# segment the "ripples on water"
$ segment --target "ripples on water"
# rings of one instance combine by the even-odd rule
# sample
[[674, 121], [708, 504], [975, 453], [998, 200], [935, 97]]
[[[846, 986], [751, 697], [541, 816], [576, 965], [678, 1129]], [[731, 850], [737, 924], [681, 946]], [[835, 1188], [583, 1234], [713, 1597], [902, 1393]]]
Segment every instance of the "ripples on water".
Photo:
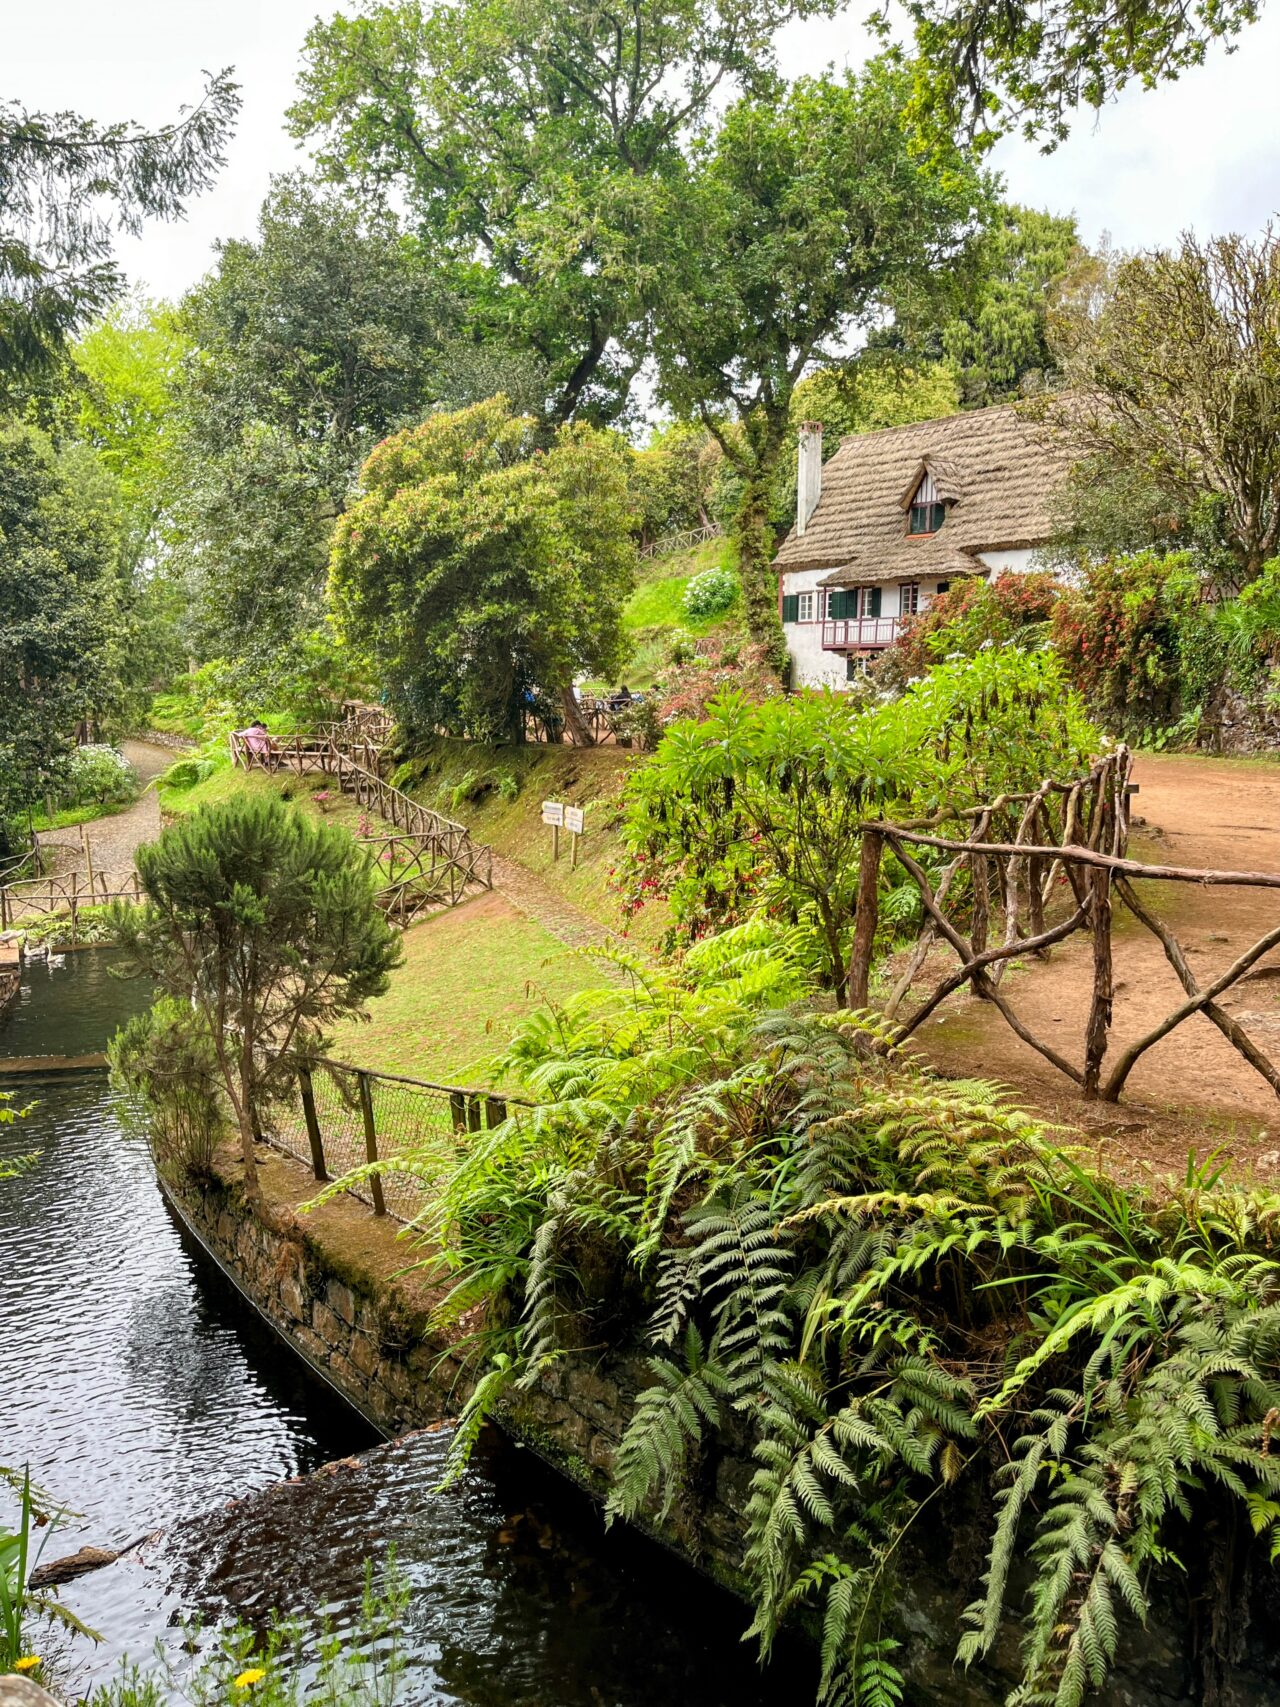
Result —
[[[447, 1440], [438, 1434], [375, 1450], [369, 1427], [302, 1369], [180, 1232], [158, 1193], [144, 1146], [120, 1132], [101, 1071], [3, 1078], [3, 1059], [94, 1051], [140, 997], [106, 974], [107, 956], [97, 951], [69, 955], [62, 969], [31, 968], [19, 1008], [0, 1024], [0, 1086], [38, 1104], [29, 1119], [0, 1129], [0, 1156], [41, 1149], [35, 1172], [0, 1185], [0, 1463], [30, 1463], [34, 1479], [82, 1514], [57, 1533], [46, 1558], [89, 1544], [116, 1547], [159, 1528], [162, 1537], [65, 1590], [69, 1605], [108, 1638], [99, 1651], [58, 1649], [78, 1683], [109, 1673], [125, 1650], [140, 1658], [186, 1614], [263, 1616], [272, 1606], [301, 1612], [321, 1603], [340, 1619], [359, 1596], [364, 1558], [394, 1547], [411, 1584], [408, 1704], [463, 1703], [478, 1707], [750, 1707], [805, 1699], [812, 1691], [762, 1683], [738, 1641], [743, 1612], [672, 1561], [624, 1537], [604, 1537], [593, 1509], [529, 1458], [494, 1439], [459, 1488], [434, 1494]], [[285, 1480], [351, 1453], [368, 1453], [357, 1467], [293, 1484]]]

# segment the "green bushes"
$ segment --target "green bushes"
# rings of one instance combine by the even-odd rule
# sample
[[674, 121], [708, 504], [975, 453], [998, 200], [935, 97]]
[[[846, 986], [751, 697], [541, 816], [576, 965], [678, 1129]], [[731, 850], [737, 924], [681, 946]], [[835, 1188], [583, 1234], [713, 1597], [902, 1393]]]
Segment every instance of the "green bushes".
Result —
[[230, 1129], [229, 1112], [220, 1079], [218, 1058], [207, 1025], [190, 1004], [164, 997], [148, 1010], [130, 1019], [116, 1034], [108, 1049], [111, 1080], [126, 1125], [144, 1134], [160, 1167], [167, 1172], [207, 1177], [218, 1141]]
[[138, 779], [135, 769], [118, 749], [104, 744], [88, 744], [76, 748], [69, 757], [60, 793], [63, 803], [71, 807], [90, 805], [119, 805], [128, 803], [137, 795]]
[[860, 821], [882, 815], [946, 812], [1077, 771], [1101, 741], [1052, 653], [994, 649], [938, 666], [896, 701], [861, 711], [843, 695], [815, 694], [750, 702], [740, 693], [726, 690], [710, 701], [701, 720], [686, 720], [669, 727], [655, 754], [628, 782], [627, 859], [618, 877], [625, 907], [633, 913], [652, 897], [670, 897], [678, 940], [688, 941], [761, 911], [801, 929], [809, 962], [823, 986], [842, 993], [855, 907]]
[[1227, 677], [1227, 652], [1220, 623], [1206, 597], [1206, 586], [1190, 555], [1143, 552], [1086, 564], [1079, 587], [1066, 590], [1053, 613], [1052, 637], [1069, 675], [1107, 727], [1138, 740], [1205, 708]]
[[1021, 1680], [1010, 1701], [1074, 1707], [1105, 1678], [1162, 1582], [1210, 1604], [1209, 1625], [1230, 1628], [1231, 1569], [1205, 1537], [1252, 1525], [1268, 1544], [1280, 1531], [1280, 1460], [1269, 1450], [1280, 1409], [1280, 1196], [1228, 1188], [1214, 1167], [1196, 1167], [1164, 1198], [1107, 1177], [982, 1083], [947, 1084], [893, 1054], [868, 1022], [799, 1016], [787, 1007], [802, 977], [791, 944], [759, 924], [699, 946], [683, 980], [635, 972], [633, 989], [591, 993], [527, 1025], [507, 1056], [544, 1105], [457, 1150], [418, 1158], [436, 1185], [437, 1211], [421, 1233], [455, 1275], [442, 1320], [487, 1302], [485, 1404], [504, 1383], [535, 1382], [551, 1360], [574, 1348], [646, 1350], [652, 1379], [638, 1397], [612, 1472], [611, 1514], [673, 1518], [695, 1537], [707, 1457], [747, 1435], [756, 1465], [746, 1516], [745, 1570], [756, 1602], [751, 1632], [766, 1652], [782, 1624], [799, 1619], [821, 1640], [823, 1704], [884, 1704], [901, 1699], [895, 1614], [908, 1574], [940, 1556], [973, 1557], [970, 1606], [952, 1636], [964, 1664], [982, 1660], [1010, 1618], [1022, 1621]]
[[695, 621], [709, 620], [726, 612], [733, 606], [741, 591], [737, 576], [727, 566], [711, 567], [694, 576], [686, 586], [683, 597], [683, 605], [686, 616]]

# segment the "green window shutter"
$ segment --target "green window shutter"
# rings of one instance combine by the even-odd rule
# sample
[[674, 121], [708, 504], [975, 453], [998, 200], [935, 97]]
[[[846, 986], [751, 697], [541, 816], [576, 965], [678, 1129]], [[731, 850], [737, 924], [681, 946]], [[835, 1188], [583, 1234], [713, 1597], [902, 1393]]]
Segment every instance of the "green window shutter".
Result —
[[782, 623], [796, 623], [798, 619], [798, 611], [799, 599], [797, 594], [784, 594], [782, 600]]
[[842, 620], [848, 616], [848, 593], [843, 589], [832, 590], [830, 597], [829, 614], [831, 620]]
[[868, 614], [870, 618], [879, 618], [881, 611], [882, 589], [878, 586], [870, 589], [870, 600]]

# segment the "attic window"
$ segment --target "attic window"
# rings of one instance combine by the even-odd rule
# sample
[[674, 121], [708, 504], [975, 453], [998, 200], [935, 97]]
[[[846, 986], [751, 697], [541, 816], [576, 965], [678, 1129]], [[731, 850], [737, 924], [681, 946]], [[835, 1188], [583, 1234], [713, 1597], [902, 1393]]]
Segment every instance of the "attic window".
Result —
[[915, 537], [932, 535], [940, 530], [945, 520], [945, 506], [939, 497], [937, 485], [933, 473], [927, 470], [922, 477], [912, 500], [909, 511], [908, 536]]

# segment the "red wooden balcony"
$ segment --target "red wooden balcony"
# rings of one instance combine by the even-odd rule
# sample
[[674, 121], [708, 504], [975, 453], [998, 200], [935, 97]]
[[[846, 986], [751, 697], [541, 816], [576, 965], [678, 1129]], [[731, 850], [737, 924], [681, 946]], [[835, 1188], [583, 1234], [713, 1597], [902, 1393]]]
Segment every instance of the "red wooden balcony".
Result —
[[864, 648], [882, 648], [891, 645], [897, 638], [901, 625], [901, 619], [897, 617], [830, 619], [823, 622], [822, 643], [823, 649], [842, 650]]

